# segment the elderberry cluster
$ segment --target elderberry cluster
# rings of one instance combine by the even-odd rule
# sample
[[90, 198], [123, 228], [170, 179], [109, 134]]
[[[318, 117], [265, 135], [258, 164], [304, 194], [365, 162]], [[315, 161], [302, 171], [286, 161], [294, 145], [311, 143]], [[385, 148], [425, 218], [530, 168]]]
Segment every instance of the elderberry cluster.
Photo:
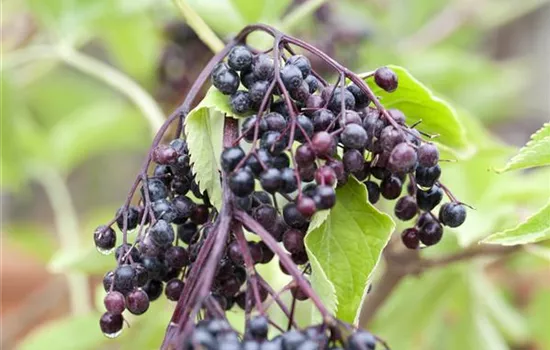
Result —
[[[379, 339], [334, 318], [309, 283], [310, 265], [304, 242], [312, 218], [317, 212], [337, 206], [337, 189], [352, 181], [364, 184], [370, 203], [376, 203], [381, 196], [389, 200], [397, 199], [394, 216], [405, 221], [418, 217], [415, 226], [402, 232], [403, 244], [412, 249], [435, 244], [442, 238], [443, 226], [458, 227], [466, 218], [465, 208], [440, 181], [439, 153], [435, 145], [422, 139], [423, 132], [406, 125], [406, 116], [397, 109], [385, 110], [363, 80], [311, 45], [264, 25], [253, 25], [246, 28], [210, 62], [194, 84], [184, 102], [168, 119], [156, 137], [145, 164], [128, 197], [111, 222], [96, 229], [93, 240], [101, 253], [115, 253], [117, 267], [104, 276], [106, 313], [100, 318], [100, 328], [107, 336], [114, 337], [122, 331], [124, 310], [139, 316], [164, 292], [168, 300], [178, 301], [166, 333], [163, 348], [204, 349], [349, 349], [374, 350]], [[191, 170], [189, 149], [183, 137], [183, 121], [209, 74], [213, 86], [228, 98], [233, 114], [241, 118], [238, 126], [235, 119], [226, 117], [224, 125], [224, 147], [220, 159], [221, 208], [213, 208], [207, 193], [201, 191]], [[280, 290], [275, 291], [256, 269], [256, 265], [270, 263], [277, 256], [282, 273], [291, 274], [292, 280]], [[323, 324], [301, 329], [295, 323], [296, 300], [310, 300], [322, 317]], [[339, 73], [339, 80], [332, 86], [314, 71], [308, 58], [294, 52], [291, 43], [316, 55]], [[258, 29], [272, 35], [275, 41], [272, 50], [258, 53], [245, 45], [247, 35]], [[367, 77], [386, 92], [398, 89], [398, 78], [390, 68], [381, 67]], [[228, 325], [225, 312], [237, 306], [243, 310], [247, 321], [244, 334], [239, 334]], [[281, 327], [265, 316], [274, 304], [288, 317], [288, 325]], [[162, 137], [174, 121], [178, 121], [175, 138], [169, 144], [161, 144]], [[442, 201], [444, 193], [452, 200], [441, 206], [438, 217], [431, 213]], [[281, 299], [282, 293], [291, 293], [292, 301], [290, 306]], [[129, 204], [139, 188], [140, 196], [135, 206]], [[122, 244], [117, 245], [116, 226], [122, 233]], [[277, 328], [282, 334], [269, 338], [269, 330]], [[407, 195], [400, 196], [407, 181]], [[147, 168], [153, 161], [154, 169]]]
[[186, 340], [185, 349], [191, 349], [248, 350], [314, 350], [318, 349], [375, 350], [377, 341], [372, 334], [365, 331], [351, 330], [351, 334], [344, 338], [330, 333], [329, 329], [323, 325], [314, 325], [301, 330], [289, 330], [269, 339], [269, 324], [267, 318], [262, 316], [253, 317], [248, 323], [246, 333], [241, 338], [226, 321], [214, 318], [200, 321]]
[[[152, 157], [156, 164], [152, 175], [145, 180], [145, 184], [141, 189], [141, 198], [138, 206], [124, 206], [118, 210], [115, 221], [111, 225], [98, 227], [94, 233], [94, 241], [97, 248], [102, 254], [108, 254], [114, 251], [117, 267], [104, 275], [103, 283], [106, 294], [104, 301], [107, 312], [101, 317], [100, 327], [107, 336], [116, 337], [122, 329], [123, 323], [122, 313], [126, 310], [135, 315], [140, 315], [146, 312], [150, 302], [159, 298], [164, 291], [166, 298], [173, 301], [178, 301], [184, 287], [184, 275], [190, 268], [211, 225], [210, 219], [211, 207], [207, 194], [201, 192], [191, 172], [188, 149], [185, 140], [175, 139], [168, 145], [160, 145], [154, 149]], [[127, 237], [117, 248], [117, 237], [114, 227], [114, 223]], [[136, 234], [132, 245], [127, 240], [132, 232]]]
[[[229, 184], [241, 208], [250, 212], [278, 241], [282, 241], [297, 264], [307, 262], [303, 241], [309, 220], [316, 211], [333, 208], [336, 201], [335, 187], [344, 186], [352, 176], [366, 185], [370, 202], [374, 204], [382, 197], [389, 200], [399, 199], [395, 206], [395, 216], [407, 222], [422, 213], [415, 227], [408, 229], [401, 235], [407, 248], [416, 249], [422, 243], [427, 246], [435, 244], [442, 238], [443, 226], [457, 227], [465, 221], [466, 213], [464, 205], [454, 200], [442, 206], [438, 219], [430, 212], [442, 201], [444, 189], [439, 182], [440, 172], [438, 148], [433, 144], [423, 140], [419, 131], [406, 125], [406, 116], [396, 108], [384, 111], [373, 105], [371, 99], [365, 91], [354, 83], [330, 85], [317, 78], [308, 59], [302, 55], [294, 55], [287, 58], [282, 67], [278, 67], [279, 61], [263, 53], [254, 55], [246, 46], [237, 46], [229, 53], [227, 62], [218, 63], [212, 74], [212, 83], [223, 94], [229, 95], [231, 107], [236, 114], [251, 113], [242, 123], [240, 139], [254, 146], [246, 153], [240, 142], [224, 150], [221, 157], [222, 170], [229, 175]], [[398, 88], [398, 78], [390, 68], [382, 67], [374, 72], [373, 77], [376, 84], [388, 93]], [[269, 198], [276, 202], [276, 193], [286, 202], [279, 211]], [[408, 194], [400, 198], [405, 181], [409, 181]], [[262, 202], [259, 209], [250, 204]], [[258, 183], [263, 192], [256, 192]], [[274, 84], [278, 78], [282, 86]], [[282, 212], [282, 222], [277, 212]]]

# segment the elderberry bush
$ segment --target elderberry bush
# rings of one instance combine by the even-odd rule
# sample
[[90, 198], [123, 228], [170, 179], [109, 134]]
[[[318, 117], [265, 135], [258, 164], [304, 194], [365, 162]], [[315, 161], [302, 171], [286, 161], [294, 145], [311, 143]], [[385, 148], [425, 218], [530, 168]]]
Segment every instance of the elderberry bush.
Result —
[[[354, 328], [332, 316], [310, 285], [311, 268], [304, 241], [313, 215], [337, 205], [337, 189], [352, 181], [362, 182], [368, 193], [368, 199], [373, 205], [381, 198], [395, 201], [395, 216], [402, 221], [415, 220], [415, 224], [402, 233], [402, 241], [410, 250], [440, 242], [444, 226], [458, 227], [466, 220], [465, 208], [440, 181], [439, 153], [435, 144], [423, 140], [421, 131], [407, 125], [407, 117], [400, 110], [386, 110], [362, 79], [313, 47], [264, 25], [246, 27], [223, 51], [214, 57], [200, 75], [183, 104], [171, 116], [159, 132], [161, 136], [177, 121], [176, 134], [170, 142], [160, 143], [162, 137], [157, 137], [127, 200], [110, 223], [97, 227], [93, 240], [101, 254], [115, 253], [114, 268], [104, 276], [106, 313], [100, 318], [100, 329], [111, 338], [122, 331], [125, 313], [143, 315], [151, 303], [163, 295], [177, 304], [162, 347], [184, 349], [375, 349], [380, 340], [368, 332]], [[223, 149], [219, 161], [219, 179], [222, 190], [222, 204], [217, 208], [211, 204], [209, 193], [200, 189], [201, 178], [194, 174], [190, 151], [183, 132], [183, 122], [197, 94], [208, 78], [240, 121], [227, 116], [224, 121]], [[311, 302], [325, 321], [321, 324], [299, 329], [294, 321], [295, 300]], [[277, 291], [255, 270], [258, 264], [276, 263], [277, 258], [281, 272], [292, 276], [292, 281]], [[293, 44], [322, 58], [341, 75], [337, 81], [329, 83], [313, 70], [309, 58], [292, 50]], [[246, 36], [257, 29], [274, 36], [274, 48], [265, 54], [246, 46]], [[389, 92], [399, 89], [398, 78], [391, 69], [382, 66], [370, 76], [379, 87]], [[247, 321], [244, 334], [238, 334], [227, 323], [225, 311], [243, 309]], [[285, 332], [268, 317], [269, 307], [279, 307], [289, 320], [289, 330]], [[432, 213], [446, 194], [451, 201], [441, 205], [438, 216]], [[292, 306], [286, 305], [281, 298], [282, 293], [291, 294]], [[117, 229], [122, 233], [122, 242], [118, 242]], [[269, 338], [271, 332], [281, 333]]]

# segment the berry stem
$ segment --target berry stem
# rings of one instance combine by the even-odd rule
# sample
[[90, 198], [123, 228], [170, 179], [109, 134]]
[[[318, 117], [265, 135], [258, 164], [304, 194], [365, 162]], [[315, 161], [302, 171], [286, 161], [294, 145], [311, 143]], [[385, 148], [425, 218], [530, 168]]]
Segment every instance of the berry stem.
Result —
[[241, 252], [243, 256], [244, 263], [248, 278], [247, 280], [252, 291], [256, 306], [256, 308], [261, 315], [264, 315], [264, 310], [260, 296], [257, 279], [257, 273], [254, 267], [254, 262], [252, 258], [248, 244], [246, 240], [242, 229], [242, 225], [238, 224], [233, 225], [235, 237], [239, 245]]
[[297, 284], [308, 297], [310, 298], [325, 320], [332, 320], [332, 317], [310, 285], [304, 277], [291, 259], [283, 250], [275, 239], [260, 224], [245, 212], [240, 210], [235, 210], [235, 218], [248, 227], [254, 232], [258, 234], [262, 240], [279, 258], [282, 265], [292, 276]]

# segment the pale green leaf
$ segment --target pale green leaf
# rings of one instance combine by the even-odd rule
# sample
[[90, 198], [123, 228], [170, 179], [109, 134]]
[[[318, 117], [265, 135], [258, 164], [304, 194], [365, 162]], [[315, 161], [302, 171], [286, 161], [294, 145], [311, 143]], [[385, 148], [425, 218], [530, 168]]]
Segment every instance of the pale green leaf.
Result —
[[100, 314], [95, 312], [89, 314], [63, 318], [45, 324], [37, 328], [24, 339], [18, 346], [18, 350], [41, 350], [49, 347], [55, 345], [55, 349], [64, 350], [77, 350], [98, 349], [102, 343], [110, 340], [102, 334], [98, 325]]
[[185, 129], [193, 170], [199, 185], [202, 191], [207, 191], [212, 202], [219, 209], [221, 205], [221, 189], [219, 160], [222, 149], [222, 143], [224, 120], [224, 116], [234, 116], [229, 103], [229, 97], [220, 93], [217, 89], [211, 87], [203, 99], [187, 116], [185, 120]]
[[550, 202], [548, 202], [545, 207], [544, 207], [516, 227], [505, 230], [501, 232], [495, 233], [481, 242], [485, 243], [508, 245], [516, 245], [533, 243], [548, 239], [550, 238]]
[[390, 93], [386, 92], [376, 85], [373, 79], [368, 79], [368, 84], [373, 90], [375, 94], [381, 98], [381, 102], [386, 108], [391, 109], [393, 108], [401, 110], [406, 116], [407, 123], [411, 124], [421, 120], [423, 121], [418, 127], [419, 130], [432, 134], [436, 134], [440, 135], [435, 141], [448, 147], [460, 150], [464, 150], [468, 148], [468, 144], [464, 129], [458, 119], [456, 112], [448, 103], [433, 95], [429, 89], [417, 80], [404, 68], [390, 65], [389, 67], [398, 75], [398, 87], [395, 91]]
[[[221, 208], [222, 194], [218, 161], [220, 153], [216, 151], [211, 135], [216, 134], [213, 129], [220, 132], [217, 135], [221, 138], [223, 126], [223, 116], [219, 113], [213, 113], [215, 118], [211, 118], [208, 108], [200, 108], [187, 115], [185, 122], [185, 130], [187, 142], [189, 148], [191, 161], [194, 174], [201, 191], [207, 191], [210, 199], [216, 208]], [[218, 119], [218, 122], [211, 119]], [[215, 122], [214, 126], [211, 122]]]
[[545, 123], [542, 128], [532, 135], [530, 141], [507, 163], [505, 167], [499, 170], [499, 172], [529, 168], [550, 165], [550, 123]]
[[[387, 215], [380, 212], [367, 201], [367, 195], [365, 186], [351, 178], [347, 185], [337, 189], [337, 200], [328, 217], [322, 225], [307, 234], [305, 241], [311, 259], [315, 261], [328, 279], [334, 285], [338, 305], [337, 316], [345, 321], [353, 322], [362, 299], [370, 277], [380, 258], [382, 250], [386, 244], [395, 226], [391, 218]], [[312, 264], [313, 274], [321, 274], [315, 269], [317, 264]], [[323, 286], [327, 285], [326, 281]]]
[[228, 116], [239, 117], [240, 115], [235, 114], [232, 110], [229, 101], [230, 97], [221, 93], [219, 90], [212, 86], [207, 92], [205, 96], [198, 106], [193, 110], [197, 110], [203, 108], [209, 108], [214, 109], [219, 112], [226, 114]]

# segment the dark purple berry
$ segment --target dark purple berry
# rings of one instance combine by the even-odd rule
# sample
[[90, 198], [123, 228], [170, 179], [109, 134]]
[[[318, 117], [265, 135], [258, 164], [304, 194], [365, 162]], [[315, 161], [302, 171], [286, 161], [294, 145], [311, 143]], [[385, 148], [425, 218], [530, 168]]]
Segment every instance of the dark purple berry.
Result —
[[322, 157], [327, 157], [331, 156], [334, 150], [335, 143], [332, 137], [329, 133], [324, 131], [320, 131], [315, 134], [312, 139], [312, 146], [313, 150], [317, 156]]
[[376, 346], [376, 339], [370, 332], [359, 330], [354, 333], [348, 337], [347, 345], [346, 349], [351, 350], [375, 350]]
[[212, 84], [221, 92], [226, 95], [230, 95], [234, 94], [237, 90], [239, 86], [239, 78], [238, 74], [225, 63], [219, 63], [214, 69], [212, 75]]
[[122, 313], [125, 309], [125, 299], [123, 294], [119, 292], [115, 291], [114, 291], [107, 293], [104, 299], [104, 305], [107, 311], [111, 313], [112, 314], [122, 314]]
[[245, 113], [250, 110], [251, 106], [251, 102], [248, 91], [238, 91], [231, 95], [230, 100], [230, 105], [233, 112], [237, 114], [241, 114]]
[[245, 157], [245, 153], [241, 147], [237, 146], [235, 147], [231, 147], [224, 149], [221, 155], [221, 166], [224, 171], [228, 173], [234, 170], [241, 160]]
[[[249, 93], [249, 97], [252, 107], [258, 109], [263, 101], [268, 92], [270, 83], [264, 80], [258, 80], [260, 81], [253, 82], [248, 91]], [[272, 97], [270, 95], [267, 100], [269, 104], [269, 102]]]
[[363, 170], [365, 163], [365, 159], [362, 153], [358, 150], [354, 149], [346, 150], [342, 158], [342, 162], [344, 166], [345, 171], [351, 173], [358, 172]]
[[419, 238], [419, 233], [417, 229], [415, 228], [406, 228], [401, 234], [401, 239], [406, 248], [413, 249], [417, 249], [419, 246], [420, 241]]
[[432, 167], [438, 164], [439, 158], [439, 152], [437, 148], [434, 144], [430, 143], [423, 143], [418, 149], [418, 161], [420, 166], [427, 167]]
[[283, 244], [285, 248], [289, 253], [294, 254], [302, 252], [305, 250], [304, 241], [304, 233], [296, 229], [291, 229], [284, 233], [283, 240]]
[[184, 282], [178, 279], [173, 279], [166, 283], [165, 290], [165, 294], [167, 298], [168, 299], [172, 301], [178, 301], [182, 292], [183, 292], [184, 286]]
[[260, 80], [269, 80], [273, 77], [274, 73], [275, 63], [272, 57], [266, 54], [259, 54], [253, 58], [252, 65], [252, 70], [255, 77]]
[[368, 138], [366, 131], [364, 130], [362, 126], [355, 124], [349, 124], [345, 126], [345, 128], [340, 136], [341, 142], [346, 148], [356, 149], [360, 149], [365, 148], [366, 144], [367, 144]]
[[466, 210], [464, 205], [458, 203], [450, 202], [452, 203], [447, 203], [441, 206], [439, 213], [439, 219], [442, 224], [451, 227], [457, 227], [461, 226], [464, 222], [466, 218]]
[[268, 333], [268, 325], [269, 327], [268, 320], [263, 316], [258, 316], [250, 319], [247, 326], [247, 331], [254, 339], [259, 340], [266, 340]]
[[297, 200], [296, 204], [298, 210], [304, 217], [309, 218], [315, 214], [316, 210], [317, 210], [315, 202], [312, 198], [306, 196], [302, 196], [301, 198]]
[[252, 63], [253, 55], [249, 49], [244, 46], [240, 45], [234, 47], [230, 52], [228, 56], [228, 65], [233, 69], [237, 71], [242, 71], [242, 70], [250, 68]]
[[299, 87], [289, 90], [289, 95], [290, 93], [291, 98], [301, 103], [306, 103], [310, 96], [309, 86], [307, 82], [303, 81], [302, 82]]
[[245, 169], [239, 169], [230, 176], [229, 182], [229, 186], [231, 190], [235, 195], [239, 197], [243, 197], [251, 194], [254, 190], [254, 179], [253, 175], [249, 170]]
[[326, 131], [328, 130], [330, 126], [334, 124], [335, 118], [334, 114], [331, 111], [327, 109], [319, 109], [313, 113], [313, 122], [314, 130], [315, 132]]
[[228, 255], [231, 261], [236, 264], [239, 265], [243, 264], [244, 260], [242, 252], [239, 245], [237, 241], [234, 241], [229, 244], [228, 248]]
[[178, 158], [178, 154], [175, 149], [168, 145], [160, 144], [153, 150], [152, 158], [155, 163], [163, 165], [171, 164], [175, 162]]
[[411, 196], [404, 196], [397, 201], [394, 210], [395, 216], [402, 221], [406, 221], [411, 219], [416, 215], [418, 211], [418, 207], [415, 199]]
[[402, 189], [402, 181], [396, 176], [392, 175], [388, 177], [381, 181], [380, 187], [380, 191], [383, 197], [390, 200], [398, 198], [400, 196]]
[[162, 293], [163, 289], [163, 285], [162, 281], [156, 280], [150, 280], [148, 283], [143, 286], [143, 291], [145, 291], [149, 299], [149, 301], [153, 301], [157, 299]]
[[302, 55], [293, 55], [288, 58], [286, 62], [286, 66], [291, 65], [297, 67], [301, 72], [303, 78], [306, 78], [311, 72], [311, 64], [308, 58]]
[[300, 146], [296, 149], [295, 155], [295, 159], [298, 165], [302, 167], [306, 167], [310, 166], [314, 163], [315, 159], [315, 153], [309, 145], [305, 144]]
[[335, 191], [333, 187], [324, 185], [318, 186], [314, 197], [313, 198], [315, 202], [317, 209], [323, 210], [332, 208], [336, 202], [336, 195]]
[[351, 110], [355, 108], [355, 100], [354, 96], [351, 92], [346, 89], [336, 88], [332, 96], [329, 101], [328, 108], [335, 113], [340, 113], [343, 105], [344, 109]]
[[435, 221], [425, 223], [420, 229], [419, 232], [419, 238], [421, 242], [427, 246], [433, 245], [437, 243], [441, 240], [443, 231], [442, 225]]
[[[252, 142], [254, 138], [255, 127], [257, 119], [257, 118], [256, 114], [251, 116], [247, 117], [244, 121], [241, 128], [241, 133], [244, 134], [244, 139], [249, 142]], [[265, 122], [264, 118], [261, 118], [259, 122], [258, 134], [258, 138], [262, 136], [262, 130], [266, 130], [267, 128], [266, 122]]]
[[380, 188], [377, 183], [376, 183], [372, 181], [366, 181], [365, 184], [368, 194], [368, 199], [371, 204], [373, 204], [377, 203], [380, 197]]
[[[309, 93], [311, 94], [315, 93], [318, 89], [319, 87], [319, 83], [318, 79], [314, 76], [310, 74], [304, 80], [308, 85], [309, 89]], [[306, 103], [308, 109], [309, 108], [318, 108], [322, 106], [322, 98], [319, 96], [315, 95], [311, 95], [310, 97]], [[311, 96], [315, 96], [312, 100], [311, 98], [310, 100]]]
[[274, 168], [269, 168], [260, 175], [260, 184], [264, 190], [270, 193], [275, 193], [280, 189], [282, 184], [281, 173], [278, 169]]
[[428, 188], [432, 187], [439, 179], [441, 174], [441, 169], [439, 165], [436, 165], [432, 167], [426, 167], [418, 166], [415, 175], [416, 183], [420, 186]]
[[101, 317], [99, 322], [101, 331], [108, 337], [113, 338], [117, 336], [122, 329], [123, 325], [123, 319], [122, 315], [118, 314], [113, 314], [109, 312], [105, 312]]
[[189, 222], [179, 226], [178, 227], [177, 231], [179, 239], [186, 244], [190, 244], [195, 242], [198, 238], [197, 229], [197, 225], [191, 222]]
[[285, 193], [289, 193], [294, 192], [298, 188], [298, 184], [294, 170], [290, 168], [286, 168], [281, 170], [281, 179], [282, 183], [281, 187], [280, 192]]
[[303, 81], [302, 73], [299, 68], [293, 65], [287, 65], [282, 68], [281, 73], [281, 78], [285, 86], [288, 90], [292, 90], [300, 87]]
[[398, 78], [396, 74], [390, 68], [386, 67], [381, 67], [376, 70], [374, 75], [374, 79], [377, 85], [384, 90], [388, 92], [392, 92], [396, 90], [398, 86]]
[[168, 248], [164, 254], [165, 263], [168, 267], [176, 269], [180, 269], [186, 266], [190, 263], [188, 254], [184, 247], [177, 246], [172, 246]]
[[388, 160], [387, 167], [392, 173], [407, 173], [413, 170], [416, 164], [417, 160], [417, 154], [414, 148], [404, 142], [397, 145], [392, 151]]
[[367, 107], [370, 102], [370, 100], [367, 94], [356, 85], [353, 83], [345, 88], [354, 96], [355, 100], [355, 106], [358, 110], [359, 109]]
[[287, 145], [288, 141], [287, 136], [282, 136], [281, 133], [273, 131], [268, 131], [263, 134], [260, 143], [260, 147], [268, 151], [272, 155], [276, 156], [282, 153]]
[[129, 312], [135, 315], [140, 315], [144, 313], [149, 309], [150, 299], [148, 295], [144, 290], [140, 289], [136, 289], [127, 295], [126, 299], [127, 307]]
[[117, 291], [125, 295], [132, 291], [136, 285], [135, 276], [135, 272], [134, 268], [130, 265], [120, 265], [114, 272], [113, 281], [114, 285], [113, 286], [113, 290]]
[[205, 224], [208, 220], [209, 216], [209, 209], [207, 205], [203, 204], [201, 205], [197, 205], [194, 209], [190, 217], [191, 221], [196, 224], [199, 225]]
[[443, 192], [438, 185], [435, 185], [426, 191], [420, 190], [417, 191], [416, 195], [418, 207], [422, 210], [426, 211], [430, 211], [438, 205], [441, 201], [443, 197]]
[[312, 121], [307, 117], [303, 114], [299, 114], [296, 118], [296, 123], [297, 123], [295, 131], [295, 140], [302, 143], [306, 141], [306, 136], [308, 140], [313, 136], [314, 128]]
[[332, 186], [336, 183], [337, 177], [337, 176], [333, 168], [327, 165], [322, 166], [316, 170], [315, 175], [315, 180], [317, 184], [321, 185], [325, 185]]
[[169, 245], [174, 241], [175, 235], [172, 226], [163, 219], [159, 220], [150, 228], [149, 233], [152, 242], [159, 247], [163, 247]]
[[283, 207], [283, 217], [287, 225], [293, 228], [302, 229], [306, 227], [308, 223], [307, 220], [298, 210], [295, 203], [289, 203]]
[[267, 205], [260, 205], [259, 207], [255, 208], [252, 215], [254, 219], [260, 223], [264, 228], [269, 229], [274, 225], [277, 218], [277, 210], [273, 206]]
[[387, 152], [391, 152], [395, 147], [397, 145], [404, 142], [404, 137], [403, 132], [394, 128], [393, 126], [389, 125], [381, 131], [380, 138], [380, 144], [383, 150]]
[[110, 251], [115, 247], [116, 243], [116, 234], [114, 230], [110, 227], [104, 226], [99, 226], [94, 232], [94, 242], [97, 248], [105, 252]]
[[[131, 230], [135, 229], [139, 223], [140, 212], [138, 208], [134, 206], [129, 206], [126, 212], [126, 229]], [[118, 210], [116, 214], [117, 218], [116, 222], [120, 230], [124, 230], [124, 219], [125, 215], [124, 215], [123, 207]], [[159, 180], [157, 181], [165, 188], [164, 184]], [[152, 181], [154, 180], [149, 180]]]

